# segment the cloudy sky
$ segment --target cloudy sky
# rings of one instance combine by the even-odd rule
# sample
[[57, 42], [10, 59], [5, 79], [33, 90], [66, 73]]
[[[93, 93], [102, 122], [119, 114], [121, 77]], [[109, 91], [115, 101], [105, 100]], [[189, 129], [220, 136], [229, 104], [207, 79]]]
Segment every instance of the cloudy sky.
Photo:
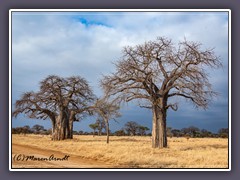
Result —
[[[121, 52], [124, 46], [131, 46], [143, 43], [149, 40], [154, 40], [158, 37], [163, 36], [171, 39], [176, 43], [184, 39], [201, 42], [204, 48], [215, 48], [216, 54], [220, 56], [224, 68], [216, 70], [209, 70], [209, 78], [215, 91], [219, 92], [220, 95], [215, 99], [207, 110], [197, 110], [191, 104], [181, 101], [177, 112], [172, 111], [168, 111], [167, 123], [169, 127], [181, 129], [192, 125], [210, 130], [215, 132], [220, 128], [228, 126], [228, 12], [12, 12], [12, 108], [14, 105], [15, 101], [20, 98], [21, 94], [27, 91], [37, 91], [39, 87], [39, 81], [52, 74], [64, 77], [75, 75], [79, 75], [84, 77], [88, 80], [96, 95], [101, 95], [101, 90], [99, 87], [99, 81], [101, 77], [114, 71], [114, 67], [113, 63], [121, 58]], [[151, 111], [139, 108], [133, 103], [129, 103], [122, 108], [122, 117], [116, 122], [110, 122], [110, 128], [114, 131], [120, 129], [128, 121], [135, 121], [150, 128], [152, 115]], [[51, 127], [50, 121], [35, 120], [29, 119], [25, 115], [21, 115], [17, 118], [12, 118], [12, 127], [39, 124], [44, 125], [46, 129]], [[88, 125], [94, 122], [94, 118], [88, 118], [78, 123], [74, 124], [76, 130], [90, 131]]]

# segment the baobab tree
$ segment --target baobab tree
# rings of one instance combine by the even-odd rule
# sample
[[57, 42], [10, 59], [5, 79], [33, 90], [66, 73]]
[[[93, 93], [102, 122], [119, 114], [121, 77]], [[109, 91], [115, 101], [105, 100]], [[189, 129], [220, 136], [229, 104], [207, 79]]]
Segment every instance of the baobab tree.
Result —
[[151, 108], [153, 116], [152, 123], [152, 148], [160, 148], [167, 147], [166, 122], [167, 116], [167, 112], [170, 108], [175, 111], [179, 108], [175, 97], [181, 97], [193, 103], [195, 107], [206, 109], [213, 98], [217, 93], [212, 90], [212, 87], [207, 74], [206, 68], [218, 68], [222, 66], [218, 56], [216, 56], [213, 49], [202, 49], [201, 43], [184, 40], [175, 45], [170, 39], [159, 37], [154, 41], [150, 41], [132, 47], [128, 46], [123, 49], [123, 57], [115, 64], [116, 68], [116, 72], [102, 78], [101, 84], [105, 92], [109, 96], [114, 96], [125, 101], [139, 100], [140, 107]]
[[20, 99], [16, 101], [15, 105], [15, 109], [13, 112], [13, 116], [15, 117], [21, 113], [27, 114], [29, 118], [38, 119], [50, 119], [52, 123], [52, 140], [60, 140], [69, 139], [73, 138], [73, 121], [79, 121], [81, 117], [87, 114], [91, 113], [88, 107], [94, 100], [94, 95], [86, 80], [83, 78], [78, 76], [74, 76], [67, 78], [63, 78], [53, 75], [46, 78], [40, 82], [40, 90], [37, 92], [28, 92], [24, 93]]
[[109, 143], [109, 135], [110, 131], [109, 126], [109, 120], [114, 119], [112, 120], [117, 120], [115, 119], [121, 116], [121, 115], [119, 111], [120, 109], [119, 103], [116, 101], [105, 98], [101, 98], [103, 99], [98, 99], [93, 107], [97, 114], [103, 119], [105, 123], [105, 127], [107, 136], [107, 138], [106, 142]]

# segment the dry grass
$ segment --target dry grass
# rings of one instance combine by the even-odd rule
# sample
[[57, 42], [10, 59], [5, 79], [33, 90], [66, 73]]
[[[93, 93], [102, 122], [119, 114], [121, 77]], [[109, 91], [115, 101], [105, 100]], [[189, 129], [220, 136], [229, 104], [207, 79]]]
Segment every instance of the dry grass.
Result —
[[104, 135], [100, 137], [98, 136], [93, 137], [91, 136], [74, 136], [74, 140], [56, 141], [51, 141], [49, 136], [35, 135], [12, 135], [12, 143], [24, 145], [29, 145], [51, 151], [52, 150], [72, 155], [76, 155], [87, 159], [103, 161], [114, 165], [120, 167], [135, 168], [139, 167], [144, 168], [228, 168], [228, 139], [208, 138], [196, 138], [187, 140], [186, 138], [169, 138], [168, 141], [169, 147], [164, 149], [151, 149], [151, 137], [110, 137], [110, 144], [106, 144]]

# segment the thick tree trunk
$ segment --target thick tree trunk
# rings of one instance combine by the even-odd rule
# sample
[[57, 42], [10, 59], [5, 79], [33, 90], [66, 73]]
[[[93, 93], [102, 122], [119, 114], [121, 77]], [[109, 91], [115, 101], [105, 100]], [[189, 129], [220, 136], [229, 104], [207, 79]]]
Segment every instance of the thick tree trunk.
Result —
[[52, 134], [51, 140], [53, 140], [53, 138], [55, 135], [55, 128], [56, 120], [54, 119], [55, 120], [51, 119], [52, 125], [52, 132], [51, 136]]
[[152, 122], [153, 120], [152, 125], [152, 147], [155, 148], [159, 147], [159, 122], [157, 117], [158, 113], [158, 110], [156, 106], [154, 106], [152, 112], [153, 110], [153, 117]]
[[75, 114], [72, 110], [71, 113], [70, 111], [68, 115], [67, 113], [67, 116], [69, 119], [68, 123], [69, 121], [69, 128], [68, 137], [66, 138], [71, 139], [73, 139], [73, 125], [75, 118]]
[[73, 120], [70, 119], [69, 122], [69, 128], [68, 137], [66, 138], [70, 139], [73, 139]]
[[55, 126], [54, 124], [53, 129], [52, 140], [57, 141], [67, 139], [69, 135], [69, 121], [67, 117], [62, 113], [60, 113], [60, 114], [56, 119]]
[[167, 147], [167, 141], [166, 124], [166, 109], [164, 108], [160, 108], [159, 106], [155, 105], [153, 108], [153, 115], [152, 138], [152, 147], [155, 148], [162, 148]]
[[160, 126], [159, 130], [160, 128], [159, 133], [159, 148], [163, 148], [167, 147], [167, 135], [166, 131], [167, 133], [166, 128], [166, 110], [162, 110], [164, 111], [160, 113], [159, 118], [159, 128]]

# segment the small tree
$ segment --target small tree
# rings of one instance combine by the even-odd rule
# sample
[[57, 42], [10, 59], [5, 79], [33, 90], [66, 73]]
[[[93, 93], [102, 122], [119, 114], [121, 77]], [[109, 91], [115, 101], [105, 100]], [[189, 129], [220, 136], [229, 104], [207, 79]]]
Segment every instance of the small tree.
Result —
[[139, 126], [139, 124], [133, 121], [130, 121], [125, 124], [125, 129], [128, 135], [130, 135], [135, 136], [137, 133]]
[[138, 130], [141, 136], [146, 135], [146, 131], [150, 130], [149, 129], [148, 127], [142, 126], [140, 125], [138, 128]]
[[50, 128], [51, 129], [46, 129], [48, 130], [44, 133], [47, 135], [51, 135], [52, 133], [52, 129]]
[[181, 131], [178, 129], [175, 129], [171, 130], [172, 135], [175, 137], [180, 137], [181, 135]]
[[212, 132], [209, 131], [205, 129], [203, 129], [199, 132], [201, 132], [201, 136], [204, 137], [212, 137]]
[[181, 131], [181, 135], [184, 136], [188, 134], [190, 134], [190, 132], [189, 128], [182, 128]]
[[104, 119], [100, 116], [98, 116], [98, 117], [95, 124], [97, 124], [98, 134], [98, 136], [101, 136], [102, 134], [102, 130], [105, 129], [106, 129], [106, 125]]
[[196, 137], [197, 133], [198, 135], [200, 131], [199, 128], [198, 128], [194, 126], [191, 126], [188, 128], [190, 133], [192, 137]]
[[95, 134], [95, 132], [98, 127], [98, 124], [90, 124], [89, 126], [92, 130], [93, 128], [93, 137]]
[[123, 49], [123, 56], [116, 64], [116, 72], [112, 74], [103, 77], [102, 84], [106, 95], [121, 99], [126, 102], [134, 100], [139, 100], [140, 107], [144, 107], [152, 109], [152, 148], [160, 148], [167, 147], [167, 111], [171, 109], [176, 111], [178, 108], [178, 104], [176, 101], [176, 97], [184, 98], [195, 106], [206, 110], [212, 99], [217, 93], [213, 91], [206, 70], [207, 67], [218, 68], [222, 66], [221, 62], [212, 49], [202, 49], [201, 43], [184, 40], [175, 45], [167, 38], [160, 37], [153, 41], [149, 41], [140, 45], [137, 45], [132, 47], [128, 46]]
[[228, 128], [223, 128], [219, 129], [218, 133], [220, 137], [224, 138], [228, 138], [229, 131]]
[[173, 135], [171, 131], [172, 131], [172, 128], [171, 127], [167, 127], [167, 135], [168, 137], [172, 137]]
[[109, 143], [109, 133], [110, 135], [109, 121], [110, 119], [117, 120], [115, 119], [121, 116], [121, 115], [119, 111], [120, 109], [119, 103], [116, 101], [110, 101], [112, 100], [105, 98], [101, 98], [103, 99], [98, 99], [93, 107], [96, 111], [98, 115], [102, 117], [105, 123], [107, 138], [106, 142]]
[[34, 133], [37, 134], [39, 134], [46, 129], [43, 128], [45, 127], [37, 124], [35, 125], [31, 128]]
[[125, 136], [125, 131], [123, 129], [115, 131], [115, 135], [118, 136]]
[[12, 128], [12, 134], [24, 134], [24, 135], [32, 133], [32, 131], [28, 125], [27, 125], [23, 127], [20, 127]]

